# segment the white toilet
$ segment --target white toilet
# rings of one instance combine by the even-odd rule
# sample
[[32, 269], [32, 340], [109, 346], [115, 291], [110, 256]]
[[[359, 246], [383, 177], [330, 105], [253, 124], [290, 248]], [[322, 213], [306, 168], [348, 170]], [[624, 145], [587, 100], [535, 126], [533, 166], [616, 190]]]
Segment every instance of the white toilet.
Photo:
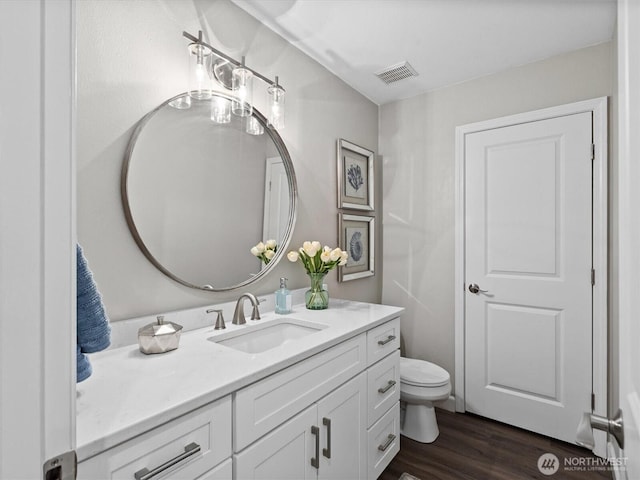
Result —
[[439, 366], [426, 361], [401, 357], [400, 362], [400, 377], [401, 381], [400, 394], [401, 401], [406, 402], [406, 407], [403, 421], [401, 427], [401, 434], [407, 437], [422, 443], [431, 443], [438, 437], [439, 433], [433, 403], [448, 399], [451, 391], [450, 376], [448, 372]]

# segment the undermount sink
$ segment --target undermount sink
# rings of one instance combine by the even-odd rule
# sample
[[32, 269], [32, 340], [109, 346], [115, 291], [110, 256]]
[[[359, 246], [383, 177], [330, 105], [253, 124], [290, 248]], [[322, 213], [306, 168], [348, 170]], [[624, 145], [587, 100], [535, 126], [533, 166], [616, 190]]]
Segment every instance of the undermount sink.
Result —
[[327, 325], [307, 321], [293, 318], [279, 318], [279, 319], [268, 321], [262, 324], [258, 324], [245, 327], [243, 329], [209, 337], [208, 340], [221, 345], [251, 354], [261, 353], [286, 344], [290, 342], [310, 335], [328, 327]]

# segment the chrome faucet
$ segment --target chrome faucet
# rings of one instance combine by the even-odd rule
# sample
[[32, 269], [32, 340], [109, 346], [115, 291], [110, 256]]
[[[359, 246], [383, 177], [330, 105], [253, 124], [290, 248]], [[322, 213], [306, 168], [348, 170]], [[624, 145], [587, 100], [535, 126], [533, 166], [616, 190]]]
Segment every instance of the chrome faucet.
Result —
[[259, 320], [261, 317], [258, 309], [259, 301], [253, 294], [249, 293], [243, 293], [239, 298], [237, 302], [235, 310], [233, 316], [232, 324], [237, 325], [242, 325], [246, 323], [246, 319], [244, 315], [244, 299], [247, 298], [250, 300], [253, 308], [251, 318], [251, 320]]

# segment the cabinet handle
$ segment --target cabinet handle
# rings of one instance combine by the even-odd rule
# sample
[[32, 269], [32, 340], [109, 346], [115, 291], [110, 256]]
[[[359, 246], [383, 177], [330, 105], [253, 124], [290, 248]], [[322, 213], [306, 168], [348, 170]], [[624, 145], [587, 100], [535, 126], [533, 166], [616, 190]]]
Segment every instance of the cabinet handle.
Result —
[[378, 389], [378, 393], [383, 394], [387, 392], [389, 390], [395, 385], [396, 385], [396, 381], [392, 380], [389, 380], [386, 386]]
[[184, 447], [184, 452], [173, 458], [161, 465], [151, 470], [144, 468], [134, 473], [135, 480], [149, 480], [173, 466], [200, 452], [201, 448], [197, 443], [193, 442]]
[[386, 340], [381, 340], [377, 342], [379, 344], [377, 345], [383, 346], [392, 341], [396, 339], [396, 336], [392, 335], [389, 335]]
[[396, 436], [392, 434], [389, 434], [386, 441], [384, 445], [379, 445], [377, 449], [383, 452], [393, 443], [396, 438]]
[[311, 433], [316, 436], [315, 437], [315, 457], [311, 457], [311, 464], [314, 468], [319, 469], [319, 429], [316, 425], [311, 427]]
[[327, 448], [323, 448], [323, 456], [330, 459], [331, 457], [331, 421], [329, 418], [323, 417], [323, 425], [327, 427]]

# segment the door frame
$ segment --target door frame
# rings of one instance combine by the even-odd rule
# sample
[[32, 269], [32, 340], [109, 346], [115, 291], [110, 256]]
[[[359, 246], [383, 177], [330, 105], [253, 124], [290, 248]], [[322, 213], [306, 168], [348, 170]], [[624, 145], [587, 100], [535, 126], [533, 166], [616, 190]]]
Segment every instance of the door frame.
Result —
[[633, 361], [639, 356], [635, 351], [638, 332], [634, 325], [640, 312], [640, 303], [637, 293], [640, 277], [636, 267], [640, 256], [637, 252], [640, 230], [637, 218], [637, 206], [640, 196], [636, 186], [640, 180], [640, 170], [637, 165], [640, 152], [640, 142], [636, 133], [640, 123], [640, 112], [637, 106], [640, 99], [640, 66], [638, 41], [640, 29], [640, 7], [633, 0], [619, 0], [617, 12], [618, 42], [618, 138], [617, 174], [618, 196], [618, 276], [617, 289], [618, 315], [612, 319], [612, 340], [617, 342], [617, 351], [613, 351], [612, 373], [618, 370], [612, 377], [612, 397], [611, 414], [621, 407], [623, 414], [625, 441], [625, 450], [621, 449], [616, 441], [609, 442], [609, 458], [622, 458], [626, 460], [622, 467], [613, 470], [613, 478], [617, 480], [636, 478], [640, 469], [640, 461], [638, 457], [640, 424], [640, 397], [638, 391], [637, 369]]
[[[607, 96], [578, 102], [489, 120], [456, 127], [455, 138], [455, 305], [455, 401], [457, 412], [465, 412], [465, 228], [465, 191], [464, 187], [465, 171], [465, 135], [488, 130], [575, 114], [591, 112], [593, 117], [593, 141], [595, 146], [593, 164], [593, 228], [592, 232], [593, 266], [595, 270], [595, 284], [593, 288], [592, 358], [593, 388], [595, 399], [594, 413], [607, 417], [608, 341], [607, 331], [608, 323], [607, 299], [608, 281], [608, 216], [608, 172], [608, 139]], [[606, 456], [606, 434], [602, 432], [594, 432], [596, 446], [593, 451], [598, 455]]]
[[[43, 478], [43, 463], [75, 448], [75, 335], [75, 237], [75, 0], [26, 2], [16, 0], [0, 5], [0, 38], [6, 46], [20, 38], [21, 48], [4, 48], [0, 57], [7, 70], [23, 73], [0, 79], [5, 92], [30, 92], [26, 96], [6, 94], [1, 104], [8, 113], [0, 123], [3, 157], [0, 167], [0, 217], [3, 221], [0, 249], [0, 285], [3, 291], [0, 316], [0, 478]], [[64, 474], [73, 475], [72, 468]]]

